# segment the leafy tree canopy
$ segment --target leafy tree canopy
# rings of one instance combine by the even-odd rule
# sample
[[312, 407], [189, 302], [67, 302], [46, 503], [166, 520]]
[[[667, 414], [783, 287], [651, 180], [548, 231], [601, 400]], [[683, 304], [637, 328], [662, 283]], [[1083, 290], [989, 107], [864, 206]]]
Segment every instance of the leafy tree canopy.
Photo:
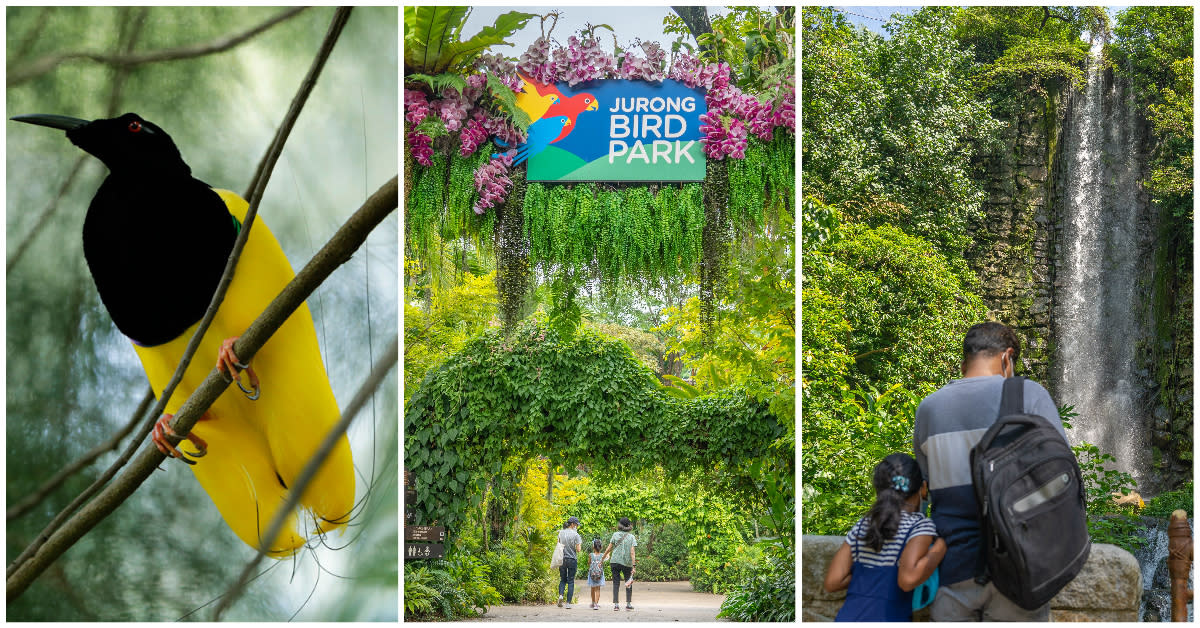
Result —
[[972, 176], [971, 156], [993, 139], [1001, 124], [991, 117], [988, 103], [975, 97], [972, 86], [974, 64], [970, 51], [954, 39], [950, 10], [932, 7], [889, 21], [890, 39], [851, 29], [845, 19], [824, 8], [804, 8], [803, 109], [803, 164], [809, 194], [833, 205], [853, 200], [873, 205], [900, 204], [906, 212], [878, 222], [869, 215], [852, 216], [872, 223], [892, 222], [909, 233], [933, 236], [944, 252], [960, 253], [967, 240], [967, 219], [977, 214], [985, 193]]
[[[1139, 100], [1147, 109], [1147, 115], [1152, 125], [1156, 143], [1147, 184], [1152, 194], [1176, 216], [1185, 220], [1185, 225], [1190, 225], [1193, 214], [1193, 114], [1194, 108], [1193, 85], [1193, 9], [1187, 6], [1158, 7], [1138, 6], [1119, 12], [1112, 52], [1118, 71], [1132, 81]], [[1191, 229], [1180, 229], [1190, 235]]]
[[[899, 382], [911, 387], [924, 382], [944, 382], [957, 373], [961, 349], [959, 343], [968, 326], [985, 319], [987, 310], [973, 290], [976, 279], [960, 260], [947, 259], [928, 242], [886, 225], [878, 227], [846, 222], [835, 227], [825, 242], [804, 252], [803, 298], [807, 320], [803, 328], [803, 346], [806, 418], [811, 404], [821, 405], [823, 396], [837, 397], [839, 388], [877, 386], [883, 388]], [[826, 209], [812, 200], [805, 205], [805, 213]]]

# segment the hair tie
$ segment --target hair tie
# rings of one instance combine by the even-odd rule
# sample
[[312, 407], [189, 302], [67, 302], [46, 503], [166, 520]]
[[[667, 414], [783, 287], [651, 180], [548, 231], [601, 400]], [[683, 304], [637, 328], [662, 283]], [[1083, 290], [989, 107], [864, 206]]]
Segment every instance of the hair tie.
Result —
[[910, 482], [909, 478], [901, 475], [894, 475], [891, 480], [891, 488], [905, 494], [909, 493], [910, 487]]

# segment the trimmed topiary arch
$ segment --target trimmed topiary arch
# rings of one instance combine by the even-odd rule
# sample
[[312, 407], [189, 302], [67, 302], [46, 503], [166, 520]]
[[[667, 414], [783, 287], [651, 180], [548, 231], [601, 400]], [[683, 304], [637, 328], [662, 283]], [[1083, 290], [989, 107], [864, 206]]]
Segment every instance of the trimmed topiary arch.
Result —
[[451, 531], [482, 498], [488, 478], [500, 471], [506, 457], [546, 455], [553, 464], [572, 466], [583, 464], [634, 471], [660, 465], [669, 473], [723, 465], [732, 471], [768, 454], [769, 445], [783, 434], [785, 428], [763, 403], [736, 389], [716, 395], [680, 400], [662, 393], [653, 372], [636, 359], [627, 345], [586, 328], [567, 340], [544, 322], [534, 317], [521, 322], [507, 337], [496, 328], [482, 334], [428, 375], [410, 399], [405, 419], [405, 464], [416, 485], [416, 501], [407, 505], [415, 524], [441, 524]]

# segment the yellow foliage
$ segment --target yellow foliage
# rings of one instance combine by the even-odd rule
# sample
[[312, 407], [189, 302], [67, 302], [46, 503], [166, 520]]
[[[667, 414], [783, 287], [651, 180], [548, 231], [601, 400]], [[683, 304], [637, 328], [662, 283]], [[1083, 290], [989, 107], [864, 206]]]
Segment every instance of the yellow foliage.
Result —
[[[585, 477], [569, 478], [564, 474], [554, 474], [553, 502], [547, 501], [546, 496], [548, 460], [539, 458], [531, 462], [521, 486], [523, 497], [520, 518], [521, 526], [531, 545], [552, 548], [558, 532], [570, 515], [570, 507], [582, 499], [582, 491], [591, 481]], [[545, 557], [549, 560], [548, 550]]]

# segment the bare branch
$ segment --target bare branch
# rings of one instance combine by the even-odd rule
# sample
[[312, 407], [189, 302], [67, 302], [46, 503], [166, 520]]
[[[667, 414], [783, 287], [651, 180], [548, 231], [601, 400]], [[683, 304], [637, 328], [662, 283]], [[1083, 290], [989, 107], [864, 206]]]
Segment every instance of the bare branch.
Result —
[[[256, 353], [279, 327], [336, 268], [348, 260], [366, 239], [370, 232], [398, 207], [398, 177], [393, 177], [364, 203], [282, 291], [242, 335], [238, 345], [249, 354]], [[156, 447], [148, 446], [143, 448], [118, 479], [104, 489], [44, 541], [36, 552], [21, 564], [6, 580], [6, 595], [9, 603], [21, 595], [41, 573], [77, 541], [124, 502], [155, 470], [166, 458]], [[225, 391], [232, 381], [225, 373], [214, 368], [203, 382], [183, 404], [172, 422], [173, 429], [180, 433], [188, 433], [210, 405]]]
[[285, 523], [296, 508], [301, 497], [321, 466], [330, 455], [340, 439], [346, 432], [350, 424], [383, 381], [385, 376], [393, 370], [398, 360], [398, 339], [393, 339], [386, 352], [376, 363], [372, 371], [344, 411], [340, 419], [327, 435], [316, 452], [307, 463], [290, 489], [287, 501], [274, 515], [255, 557], [243, 569], [236, 582], [227, 590], [214, 612], [213, 621], [219, 621], [222, 615], [240, 596], [258, 565], [266, 554], [268, 539], [275, 539], [281, 532]]
[[[206, 314], [201, 320], [186, 348], [181, 361], [154, 408], [125, 452], [91, 485], [65, 508], [7, 568], [6, 574], [10, 577], [28, 560], [39, 551], [40, 546], [78, 509], [101, 490], [133, 456], [139, 443], [151, 429], [156, 417], [162, 414], [168, 401], [185, 373], [205, 333], [212, 322], [231, 281], [234, 268], [250, 232], [267, 179], [282, 150], [284, 142], [309, 95], [348, 16], [349, 9], [339, 8], [323, 43], [285, 118], [256, 174], [245, 219], [221, 279]], [[251, 351], [243, 347], [244, 338], [235, 345], [235, 353], [248, 361], [258, 349]], [[187, 434], [191, 428], [190, 422], [182, 431], [179, 414], [171, 425], [177, 434]], [[226, 385], [233, 381], [222, 371]]]
[[306, 7], [297, 7], [286, 10], [275, 16], [244, 32], [203, 43], [161, 50], [137, 53], [111, 54], [82, 51], [50, 54], [35, 60], [23, 69], [9, 69], [5, 84], [10, 87], [23, 83], [51, 71], [63, 62], [82, 59], [115, 66], [133, 66], [145, 64], [194, 58], [225, 51], [235, 47], [276, 25], [299, 14]]
[[131, 432], [155, 400], [153, 389], [148, 389], [142, 400], [126, 425], [106, 441], [98, 445], [78, 459], [58, 472], [31, 494], [9, 508], [6, 513], [6, 520], [11, 521], [27, 513], [61, 485], [68, 477], [85, 468], [101, 455], [109, 451], [115, 451], [123, 438]]

